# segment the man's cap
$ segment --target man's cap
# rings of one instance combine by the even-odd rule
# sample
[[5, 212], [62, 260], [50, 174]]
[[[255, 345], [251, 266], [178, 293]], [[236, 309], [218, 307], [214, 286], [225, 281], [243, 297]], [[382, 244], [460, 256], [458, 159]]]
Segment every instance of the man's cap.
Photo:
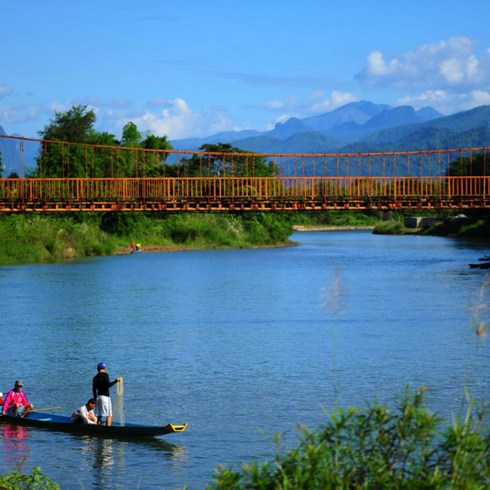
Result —
[[98, 364], [97, 367], [98, 370], [105, 369], [106, 367], [105, 363], [102, 362]]
[[24, 384], [22, 380], [16, 380], [15, 382], [15, 386], [23, 386]]

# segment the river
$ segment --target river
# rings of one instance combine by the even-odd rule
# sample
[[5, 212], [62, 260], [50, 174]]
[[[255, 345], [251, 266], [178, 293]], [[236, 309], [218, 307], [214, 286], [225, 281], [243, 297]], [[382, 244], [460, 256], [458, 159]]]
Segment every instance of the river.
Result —
[[489, 399], [490, 349], [488, 337], [480, 340], [473, 331], [476, 311], [481, 321], [489, 313], [478, 305], [490, 305], [485, 272], [467, 267], [488, 252], [488, 244], [437, 237], [375, 235], [364, 231], [298, 232], [291, 236], [298, 246], [270, 249], [175, 252], [104, 257], [64, 264], [0, 267], [2, 362], [0, 391], [6, 392], [16, 379], [23, 378], [25, 391], [38, 408], [60, 406], [60, 412], [68, 414], [91, 397], [91, 383], [98, 362], [105, 361], [110, 377], [123, 376], [125, 421], [151, 424], [188, 422], [187, 432], [160, 437], [150, 442], [110, 440], [0, 425], [1, 472], [17, 469], [27, 473], [36, 465], [64, 488], [103, 489], [148, 489], [205, 488], [218, 464], [235, 465], [270, 456], [275, 451], [274, 434], [282, 433], [284, 449], [296, 444], [298, 423], [314, 428], [325, 421], [325, 410], [376, 401], [392, 404], [408, 384], [427, 386], [430, 406], [444, 417], [460, 412], [465, 388], [478, 399]]

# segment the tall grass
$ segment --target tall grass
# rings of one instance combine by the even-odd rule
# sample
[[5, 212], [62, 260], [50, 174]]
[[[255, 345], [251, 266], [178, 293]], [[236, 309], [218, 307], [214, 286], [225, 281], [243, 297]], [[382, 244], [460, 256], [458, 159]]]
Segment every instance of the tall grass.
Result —
[[0, 264], [11, 264], [33, 262], [52, 262], [96, 255], [105, 255], [113, 252], [114, 246], [110, 236], [101, 231], [97, 225], [89, 222], [81, 222], [68, 217], [51, 217], [39, 215], [13, 215], [0, 217], [0, 235], [1, 239], [0, 254]]
[[145, 244], [194, 248], [246, 248], [260, 246], [286, 244], [292, 232], [291, 218], [283, 214], [275, 216], [257, 213], [248, 215], [218, 214], [203, 214], [151, 215], [116, 213], [107, 213], [102, 215], [93, 214], [57, 215], [0, 215], [0, 264], [34, 263], [39, 262], [55, 262], [99, 255], [108, 255], [114, 253], [116, 247], [128, 246], [132, 240]]
[[300, 428], [300, 441], [298, 447], [285, 453], [278, 452], [272, 460], [263, 462], [254, 461], [238, 469], [221, 467], [206, 488], [210, 490], [225, 489], [305, 489], [312, 490], [360, 488], [391, 489], [481, 489], [490, 488], [490, 433], [488, 405], [479, 407], [470, 399], [464, 417], [455, 419], [449, 426], [441, 426], [441, 419], [424, 404], [424, 387], [413, 391], [409, 386], [395, 410], [376, 404], [368, 406], [364, 409], [350, 408], [345, 410], [336, 409], [329, 415], [326, 423], [313, 433], [304, 427]]

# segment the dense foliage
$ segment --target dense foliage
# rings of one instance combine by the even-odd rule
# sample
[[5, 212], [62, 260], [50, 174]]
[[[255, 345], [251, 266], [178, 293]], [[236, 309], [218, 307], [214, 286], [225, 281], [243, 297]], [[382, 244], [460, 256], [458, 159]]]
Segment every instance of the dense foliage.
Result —
[[166, 160], [166, 151], [172, 148], [165, 135], [161, 137], [148, 134], [142, 135], [134, 123], [128, 122], [123, 129], [121, 143], [113, 134], [95, 131], [96, 114], [85, 106], [75, 106], [65, 112], [56, 112], [53, 120], [39, 133], [44, 142], [40, 149], [40, 154], [37, 160], [37, 167], [31, 176], [48, 177], [126, 177], [143, 176], [150, 177], [161, 175], [164, 171], [163, 166]]
[[226, 143], [219, 143], [217, 144], [205, 144], [200, 147], [201, 154], [194, 154], [190, 159], [184, 160], [183, 164], [186, 176], [223, 176], [236, 177], [243, 176], [264, 177], [276, 175], [277, 170], [272, 162], [268, 162], [264, 157], [251, 156], [250, 153]]
[[92, 256], [109, 255], [117, 251], [129, 251], [129, 245], [133, 240], [140, 242], [143, 246], [150, 245], [172, 248], [204, 249], [219, 248], [245, 248], [286, 244], [292, 232], [292, 217], [285, 215], [276, 216], [258, 213], [246, 215], [220, 214], [203, 214], [153, 215], [122, 213], [88, 214], [62, 215], [0, 215], [0, 235], [2, 239], [0, 250], [0, 264], [48, 262], [60, 261]]
[[255, 461], [238, 469], [220, 468], [207, 490], [220, 489], [295, 489], [322, 490], [331, 488], [424, 489], [481, 489], [490, 487], [490, 431], [488, 406], [477, 407], [471, 401], [463, 418], [456, 418], [450, 426], [444, 428], [440, 419], [427, 408], [424, 401], [424, 389], [413, 390], [407, 389], [396, 410], [376, 404], [363, 409], [335, 409], [326, 424], [314, 433], [302, 428], [299, 446], [283, 454], [279, 452], [272, 461], [259, 462]]
[[0, 475], [0, 488], [3, 490], [57, 490], [61, 487], [52, 481], [52, 480], [42, 473], [40, 468], [33, 468], [32, 474], [23, 474], [17, 470], [4, 475]]
[[474, 155], [459, 158], [451, 162], [450, 166], [446, 174], [449, 176], [488, 176], [490, 171], [490, 162], [487, 157], [486, 153], [479, 153]]

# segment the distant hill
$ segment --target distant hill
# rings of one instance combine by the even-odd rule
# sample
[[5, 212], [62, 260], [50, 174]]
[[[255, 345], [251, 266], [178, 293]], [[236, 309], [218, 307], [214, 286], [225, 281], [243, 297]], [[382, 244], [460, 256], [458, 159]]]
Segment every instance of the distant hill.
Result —
[[[410, 106], [392, 107], [364, 101], [348, 104], [328, 113], [304, 119], [292, 118], [284, 123], [278, 123], [273, 130], [262, 132], [251, 132], [247, 137], [243, 137], [243, 133], [227, 132], [213, 137], [192, 140], [194, 145], [185, 149], [196, 150], [204, 143], [213, 142], [229, 143], [238, 148], [260, 153], [349, 153], [382, 152], [436, 149], [454, 149], [485, 146], [490, 146], [490, 106], [482, 106], [449, 116], [443, 116], [432, 108], [428, 107], [418, 110]], [[292, 171], [293, 163], [292, 159], [285, 159], [282, 166], [286, 174]], [[381, 160], [372, 159], [372, 170], [381, 173]], [[171, 141], [175, 148], [182, 148], [181, 141]], [[435, 162], [434, 172], [441, 171], [440, 164]], [[305, 172], [307, 176], [313, 169], [306, 168]], [[400, 169], [402, 173], [404, 163], [401, 163]], [[219, 139], [224, 136], [228, 139]]]
[[443, 116], [432, 108], [428, 107], [417, 110], [410, 106], [391, 107], [366, 101], [347, 104], [328, 113], [303, 119], [292, 118], [284, 123], [278, 123], [273, 130], [262, 132], [227, 132], [205, 138], [170, 141], [175, 149], [197, 150], [203, 143], [229, 143], [244, 150], [267, 153], [341, 153], [379, 151], [393, 151], [458, 148], [490, 145], [489, 133], [490, 121], [490, 106], [483, 106], [448, 116]]
[[[236, 147], [259, 153], [313, 153], [317, 152], [319, 148], [329, 148], [329, 151], [336, 151], [344, 145], [344, 142], [338, 140], [333, 137], [319, 131], [305, 131], [295, 133], [288, 137], [283, 139], [277, 137], [266, 135], [259, 136], [242, 139], [230, 142]], [[302, 149], [298, 152], [298, 148]]]
[[[4, 138], [0, 138], [0, 150], [2, 158], [3, 172], [3, 176], [7, 176], [14, 172], [18, 172], [18, 162], [16, 166], [16, 162], [18, 161], [18, 143], [14, 140]], [[0, 126], [0, 135], [7, 135], [2, 126]]]
[[[378, 144], [380, 143], [394, 145], [401, 150], [414, 149], [418, 141], [433, 148], [440, 148], [437, 144], [434, 146], [430, 146], [430, 141], [433, 134], [452, 133], [453, 137], [458, 134], [477, 129], [490, 127], [490, 106], [481, 106], [476, 108], [449, 116], [436, 118], [424, 123], [403, 125], [371, 133], [368, 137], [362, 139], [362, 142], [369, 144], [371, 143]], [[490, 143], [489, 141], [480, 141], [476, 140], [467, 146], [482, 146]], [[460, 148], [460, 144], [448, 142], [449, 146], [443, 148]], [[400, 141], [404, 141], [405, 147], [398, 147]]]
[[245, 132], [233, 132], [221, 133], [204, 138], [199, 138], [171, 141], [174, 148], [179, 149], [196, 150], [204, 143], [230, 143], [239, 148], [251, 151], [269, 153], [299, 153], [316, 152], [320, 153], [337, 152], [348, 145], [359, 141], [379, 131], [399, 126], [424, 123], [442, 117], [440, 113], [429, 107], [424, 108], [417, 111], [411, 106], [392, 107], [384, 104], [377, 104], [367, 101], [360, 101], [347, 104], [330, 112], [303, 119], [291, 118], [283, 123], [277, 123], [273, 130], [262, 132], [255, 131]]
[[[20, 142], [17, 140], [4, 138], [0, 138], [0, 150], [2, 158], [3, 172], [3, 177], [7, 177], [13, 173], [20, 175], [21, 173], [21, 166], [23, 165], [25, 173], [30, 168], [34, 168], [36, 165], [36, 158], [39, 152], [39, 144], [31, 141], [24, 141], [23, 147], [21, 151]], [[7, 135], [7, 134], [1, 125], [0, 128], [0, 135]]]

